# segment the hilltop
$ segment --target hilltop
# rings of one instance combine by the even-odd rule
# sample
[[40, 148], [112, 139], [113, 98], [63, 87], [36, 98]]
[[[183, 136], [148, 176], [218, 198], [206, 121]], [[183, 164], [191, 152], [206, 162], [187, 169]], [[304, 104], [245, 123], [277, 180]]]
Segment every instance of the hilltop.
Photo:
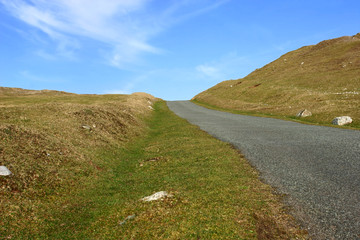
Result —
[[75, 95], [75, 94], [62, 91], [48, 90], [47, 89], [41, 90], [31, 90], [19, 88], [0, 87], [0, 96], [16, 96], [35, 95], [41, 95], [39, 94], [46, 95]]
[[335, 116], [350, 115], [354, 120], [353, 126], [357, 126], [360, 116], [360, 75], [360, 33], [353, 36], [346, 36], [321, 42], [315, 45], [302, 47], [294, 51], [287, 53], [276, 60], [240, 79], [224, 81], [194, 97], [192, 100], [197, 103], [220, 109], [240, 111], [254, 114], [258, 113], [293, 118], [301, 109], [309, 109], [314, 115], [305, 120], [318, 123], [330, 123]]

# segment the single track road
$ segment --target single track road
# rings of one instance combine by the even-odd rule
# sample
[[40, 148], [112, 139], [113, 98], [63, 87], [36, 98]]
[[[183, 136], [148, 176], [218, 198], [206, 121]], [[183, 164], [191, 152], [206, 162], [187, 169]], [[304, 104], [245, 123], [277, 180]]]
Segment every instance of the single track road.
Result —
[[239, 149], [256, 169], [261, 173], [261, 177], [269, 184], [276, 188], [281, 193], [287, 195], [286, 200], [291, 207], [293, 215], [307, 228], [312, 239], [360, 239], [360, 131], [301, 124], [294, 122], [268, 118], [254, 117], [228, 113], [207, 109], [187, 101], [172, 101], [167, 103], [170, 109], [179, 116], [198, 126], [218, 139], [231, 143]]

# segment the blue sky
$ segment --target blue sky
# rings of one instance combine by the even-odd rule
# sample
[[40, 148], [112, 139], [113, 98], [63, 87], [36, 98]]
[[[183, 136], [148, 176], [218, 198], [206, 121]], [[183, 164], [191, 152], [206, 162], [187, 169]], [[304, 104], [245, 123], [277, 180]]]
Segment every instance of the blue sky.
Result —
[[167, 100], [189, 99], [198, 93], [224, 80], [241, 78], [290, 51], [306, 45], [315, 44], [323, 40], [348, 35], [354, 35], [360, 31], [360, 1], [354, 0], [155, 0], [0, 0], [0, 86], [30, 89], [48, 89], [91, 94], [146, 92]]

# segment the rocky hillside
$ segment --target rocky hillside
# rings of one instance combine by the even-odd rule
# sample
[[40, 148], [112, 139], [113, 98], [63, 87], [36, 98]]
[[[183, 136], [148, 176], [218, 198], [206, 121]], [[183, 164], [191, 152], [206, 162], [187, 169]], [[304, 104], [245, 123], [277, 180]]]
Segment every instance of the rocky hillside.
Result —
[[329, 123], [335, 116], [348, 115], [354, 119], [353, 126], [357, 126], [356, 122], [360, 120], [360, 34], [323, 41], [315, 45], [307, 46], [288, 53], [241, 79], [224, 81], [194, 97], [192, 101], [219, 108], [255, 113], [263, 113], [283, 116], [294, 117], [301, 109], [308, 109], [313, 115], [307, 118], [308, 121], [324, 123]]

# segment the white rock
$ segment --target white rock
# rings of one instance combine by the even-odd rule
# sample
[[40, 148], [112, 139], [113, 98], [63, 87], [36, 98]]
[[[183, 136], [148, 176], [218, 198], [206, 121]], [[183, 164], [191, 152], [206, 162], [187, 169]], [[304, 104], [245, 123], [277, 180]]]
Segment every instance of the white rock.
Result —
[[158, 200], [165, 197], [170, 196], [166, 191], [159, 191], [161, 192], [157, 192], [152, 195], [145, 197], [140, 200], [144, 201], [151, 201]]
[[4, 166], [0, 166], [0, 176], [7, 176], [12, 174], [10, 170], [8, 168]]
[[296, 116], [297, 117], [305, 117], [312, 116], [312, 113], [306, 109], [304, 109], [300, 111]]
[[149, 106], [148, 105], [149, 109], [153, 110], [155, 109], [151, 106]]
[[126, 223], [127, 221], [132, 220], [137, 216], [133, 215], [129, 215], [131, 216], [127, 216], [124, 220], [119, 223], [119, 225], [122, 225]]
[[332, 124], [336, 125], [340, 125], [341, 126], [347, 124], [352, 123], [352, 121], [351, 117], [347, 116], [340, 116], [342, 117], [337, 117], [333, 119]]
[[87, 130], [91, 130], [91, 127], [87, 125], [82, 125], [82, 128]]

